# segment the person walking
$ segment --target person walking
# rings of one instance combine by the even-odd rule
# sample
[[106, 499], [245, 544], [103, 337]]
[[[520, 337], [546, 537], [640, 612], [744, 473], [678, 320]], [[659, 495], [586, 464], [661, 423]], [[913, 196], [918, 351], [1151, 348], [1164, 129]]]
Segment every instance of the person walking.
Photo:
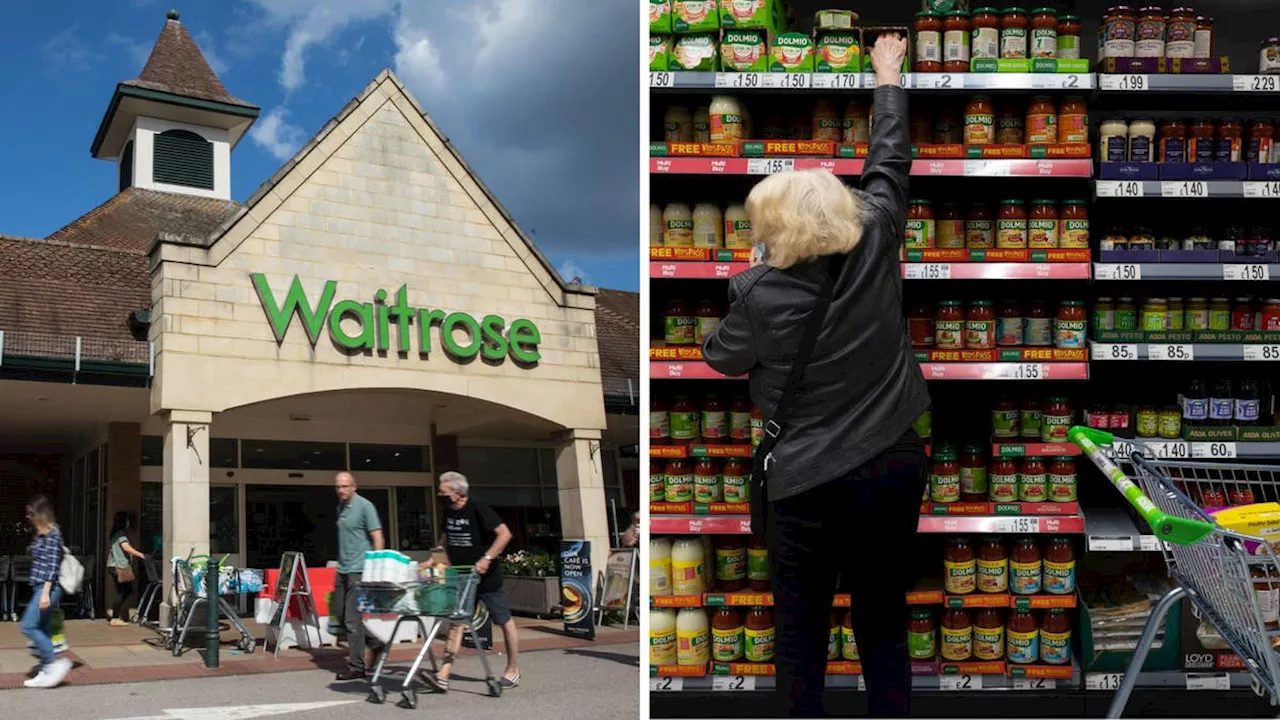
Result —
[[[516, 687], [521, 679], [518, 664], [518, 630], [505, 597], [502, 572], [497, 560], [512, 538], [512, 532], [489, 505], [469, 495], [469, 483], [463, 474], [449, 471], [439, 477], [439, 494], [447, 503], [444, 514], [445, 527], [439, 544], [446, 552], [450, 565], [474, 566], [481, 577], [477, 591], [477, 601], [484, 604], [494, 625], [502, 628], [507, 664], [499, 685], [507, 689]], [[437, 673], [422, 671], [423, 680], [439, 692], [447, 692], [452, 665], [461, 645], [463, 626], [454, 624], [449, 631], [444, 658]]]
[[[339, 502], [337, 510], [338, 564], [330, 613], [338, 613], [346, 630], [349, 655], [348, 668], [336, 674], [336, 680], [343, 682], [364, 679], [373, 660], [383, 644], [376, 638], [367, 637], [362, 614], [357, 605], [357, 586], [360, 582], [366, 552], [384, 549], [384, 536], [376, 508], [368, 499], [358, 494], [355, 477], [350, 472], [340, 472], [335, 477], [335, 489]], [[366, 645], [371, 642], [370, 647], [366, 658]]]
[[908, 97], [899, 82], [907, 42], [895, 33], [879, 35], [869, 53], [877, 76], [869, 151], [858, 189], [850, 189], [825, 169], [770, 175], [752, 189], [745, 204], [762, 260], [730, 280], [728, 317], [704, 340], [703, 357], [714, 370], [729, 376], [749, 375], [750, 393], [767, 420], [752, 479], [753, 529], [766, 535], [772, 564], [776, 622], [777, 693], [788, 717], [822, 716], [829, 616], [840, 575], [860, 581], [852, 593], [852, 613], [872, 717], [902, 717], [909, 713], [910, 673], [907, 646], [909, 568], [926, 468], [923, 442], [911, 427], [931, 403], [926, 383], [910, 348], [903, 315], [899, 252], [904, 233], [911, 152], [908, 125]]
[[59, 575], [64, 553], [64, 541], [57, 523], [52, 503], [44, 496], [38, 495], [31, 498], [26, 509], [26, 517], [36, 536], [28, 550], [32, 563], [30, 578], [32, 594], [22, 617], [22, 632], [35, 647], [40, 656], [41, 666], [36, 676], [23, 682], [29, 688], [52, 688], [62, 684], [73, 665], [69, 659], [55, 654], [51, 634], [52, 615], [62, 599], [63, 590], [59, 583]]
[[110, 622], [112, 626], [128, 626], [131, 603], [136, 590], [136, 576], [132, 559], [145, 560], [147, 556], [133, 547], [129, 538], [129, 532], [136, 527], [136, 517], [132, 512], [118, 511], [115, 516], [110, 536], [107, 562], [109, 573], [115, 586], [116, 597]]

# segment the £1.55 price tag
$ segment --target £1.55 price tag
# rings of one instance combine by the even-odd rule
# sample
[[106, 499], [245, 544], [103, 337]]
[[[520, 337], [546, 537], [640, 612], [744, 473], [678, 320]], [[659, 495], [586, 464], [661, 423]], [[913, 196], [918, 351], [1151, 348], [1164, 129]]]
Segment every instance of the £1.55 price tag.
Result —
[[752, 175], [765, 175], [786, 172], [790, 171], [794, 169], [794, 159], [790, 158], [754, 158], [748, 160], [747, 169], [747, 174]]
[[951, 278], [951, 264], [947, 263], [906, 263], [904, 266], [904, 278], [911, 279], [945, 280]]
[[712, 687], [713, 691], [726, 691], [730, 692], [747, 691], [754, 691], [756, 686], [756, 677], [749, 675], [739, 675], [735, 676], [712, 676]]
[[960, 691], [981, 690], [983, 686], [981, 675], [941, 675], [939, 678], [939, 686], [941, 690], [948, 691]]
[[654, 677], [650, 679], [650, 692], [678, 692], [683, 691], [683, 687], [684, 677]]
[[1020, 534], [1035, 533], [1039, 531], [1039, 518], [1030, 516], [1019, 516], [1015, 517], [1010, 517], [1000, 518], [995, 521], [994, 527], [994, 531], [998, 533]]

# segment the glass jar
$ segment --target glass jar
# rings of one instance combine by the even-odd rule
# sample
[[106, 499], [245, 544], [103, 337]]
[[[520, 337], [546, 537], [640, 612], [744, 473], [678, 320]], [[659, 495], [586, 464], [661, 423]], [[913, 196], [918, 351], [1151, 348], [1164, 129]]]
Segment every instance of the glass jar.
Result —
[[935, 343], [935, 312], [932, 306], [926, 303], [917, 303], [910, 308], [907, 314], [909, 336], [912, 347], [924, 349], [932, 348]]
[[1025, 143], [1025, 116], [1014, 102], [1005, 101], [1000, 106], [996, 118], [995, 143], [1005, 145], [1020, 145]]
[[1080, 199], [1064, 200], [1059, 212], [1058, 243], [1060, 248], [1067, 249], [1089, 249], [1089, 234], [1088, 201]]
[[970, 47], [972, 24], [969, 13], [964, 10], [953, 10], [945, 14], [943, 41], [943, 72], [954, 73], [961, 73], [968, 72], [970, 68]]
[[1187, 162], [1186, 141], [1187, 128], [1180, 119], [1168, 119], [1161, 121], [1158, 130], [1158, 144], [1157, 161], [1163, 163], [1176, 163]]
[[940, 249], [963, 249], [965, 245], [965, 216], [963, 206], [959, 203], [945, 203], [942, 212], [936, 223], [937, 233], [936, 247]]
[[972, 444], [964, 446], [960, 459], [960, 502], [973, 503], [984, 502], [988, 494], [986, 458], [981, 446]]
[[965, 327], [965, 345], [968, 350], [989, 350], [994, 348], [995, 314], [991, 300], [975, 300], [970, 303], [967, 313]]
[[1075, 460], [1070, 456], [1059, 456], [1052, 459], [1048, 468], [1048, 489], [1049, 500], [1053, 502], [1077, 502], [1077, 474]]
[[1190, 7], [1179, 7], [1172, 10], [1166, 22], [1166, 34], [1165, 55], [1169, 58], [1193, 58], [1195, 50], [1195, 35], [1197, 27], [1196, 12]]
[[1022, 345], [1025, 335], [1025, 324], [1021, 306], [1017, 301], [1006, 300], [1001, 302], [997, 310], [996, 341], [997, 345], [1007, 347], [1016, 347]]
[[971, 59], [998, 59], [1000, 55], [1000, 40], [1001, 18], [998, 10], [993, 7], [981, 7], [972, 10], [971, 53]]
[[1099, 35], [1100, 43], [1099, 58], [1121, 58], [1134, 57], [1136, 53], [1135, 37], [1136, 33], [1136, 16], [1132, 8], [1125, 6], [1117, 6], [1109, 9], [1104, 16]]
[[959, 501], [959, 469], [958, 458], [954, 451], [946, 447], [935, 450], [931, 463], [929, 483], [930, 501], [937, 503], [953, 503]]
[[1041, 422], [1041, 438], [1044, 443], [1068, 443], [1068, 432], [1071, 426], [1074, 414], [1070, 401], [1066, 397], [1057, 396], [1048, 398], [1044, 407]]
[[940, 145], [964, 144], [964, 130], [962, 114], [959, 107], [952, 105], [947, 105], [937, 110], [933, 134], [933, 143]]
[[1254, 119], [1249, 126], [1245, 161], [1252, 163], [1268, 163], [1274, 159], [1273, 148], [1275, 129], [1274, 125], [1268, 119]]
[[1137, 117], [1128, 124], [1128, 154], [1131, 162], [1139, 163], [1156, 162], [1158, 145], [1156, 141], [1157, 128], [1153, 119], [1146, 117]]
[[1099, 297], [1094, 302], [1092, 315], [1094, 328], [1099, 331], [1116, 330], [1116, 307], [1114, 299], [1107, 297]]
[[1026, 140], [1028, 144], [1056, 144], [1058, 140], [1058, 111], [1053, 99], [1048, 96], [1041, 95], [1032, 97], [1027, 109], [1026, 130]]
[[1167, 300], [1163, 298], [1147, 298], [1142, 302], [1139, 319], [1140, 325], [1143, 332], [1163, 332], [1168, 329], [1166, 325], [1168, 314]]
[[1019, 413], [1017, 404], [1009, 397], [999, 397], [993, 405], [992, 414], [992, 434], [994, 438], [1010, 440], [1018, 436], [1019, 429], [1018, 425]]
[[1018, 474], [1018, 466], [1012, 458], [994, 458], [990, 464], [988, 476], [988, 500], [997, 503], [1008, 503], [1017, 502]]
[[1099, 129], [1099, 161], [1104, 162], [1125, 162], [1129, 160], [1128, 123], [1122, 119], [1110, 118], [1103, 121]]
[[664, 339], [667, 344], [679, 346], [694, 345], [696, 340], [697, 319], [692, 308], [683, 299], [675, 298], [667, 302], [664, 314]]
[[1214, 19], [1206, 16], [1196, 16], [1196, 29], [1194, 37], [1194, 45], [1193, 58], [1212, 58], [1215, 50], [1214, 33]]
[[939, 303], [934, 325], [935, 339], [935, 347], [940, 350], [960, 350], [964, 348], [964, 334], [965, 314], [960, 300], [944, 300]]
[[1031, 456], [1023, 459], [1019, 471], [1018, 501], [1023, 502], [1045, 502], [1048, 498], [1048, 491], [1047, 468], [1041, 457]]
[[1069, 96], [1064, 98], [1060, 106], [1057, 123], [1057, 132], [1060, 143], [1088, 143], [1088, 127], [1087, 104], [1083, 98], [1078, 96]]
[[1053, 314], [1047, 303], [1037, 299], [1030, 304], [1025, 315], [1025, 339], [1024, 344], [1031, 347], [1049, 347], [1053, 345], [1054, 334], [1053, 323]]
[[994, 108], [988, 95], [974, 95], [966, 107], [964, 118], [964, 144], [976, 146], [992, 144], [995, 140], [995, 119]]
[[1011, 7], [1005, 9], [1002, 15], [1000, 43], [1000, 57], [1004, 59], [1027, 59], [1028, 39], [1030, 24], [1029, 17], [1025, 9], [1018, 7]]
[[1228, 162], [1241, 162], [1243, 158], [1243, 125], [1239, 119], [1230, 118], [1221, 120], [1216, 130], [1214, 154], [1214, 161], [1219, 163]]
[[1259, 72], [1263, 74], [1273, 74], [1280, 73], [1280, 37], [1271, 37], [1261, 42], [1259, 65]]
[[1034, 397], [1025, 397], [1020, 408], [1019, 426], [1021, 438], [1033, 441], [1040, 438], [1042, 422], [1042, 410], [1038, 399]]
[[936, 226], [934, 212], [930, 201], [921, 199], [912, 199], [908, 203], [906, 229], [904, 239], [904, 246], [908, 249], [922, 249], [935, 247], [935, 240]]
[[1081, 50], [1082, 25], [1079, 17], [1075, 15], [1062, 15], [1057, 18], [1056, 58], [1061, 59], [1081, 59]]
[[1059, 307], [1055, 323], [1055, 347], [1062, 349], [1084, 349], [1087, 341], [1087, 317], [1083, 301], [1069, 300], [1061, 303]]
[[970, 206], [968, 219], [965, 224], [966, 247], [970, 249], [985, 249], [995, 247], [995, 230], [991, 208], [987, 203], [976, 203]]
[[1135, 56], [1141, 58], [1165, 58], [1166, 27], [1165, 14], [1159, 6], [1147, 6], [1139, 10], [1136, 29]]
[[1194, 120], [1187, 130], [1186, 162], [1198, 163], [1214, 162], [1215, 140], [1216, 128], [1212, 119], [1204, 118], [1199, 118]]
[[931, 11], [916, 12], [915, 19], [915, 56], [914, 71], [920, 73], [937, 73], [943, 71], [942, 52], [942, 34], [944, 30], [944, 21], [939, 13]]
[[1020, 199], [1006, 199], [1001, 202], [997, 222], [996, 247], [1000, 249], [1025, 249], [1027, 245], [1028, 219], [1025, 202]]
[[1028, 220], [1028, 247], [1032, 249], [1056, 249], [1059, 245], [1058, 231], [1059, 223], [1057, 206], [1055, 201], [1046, 199], [1032, 200]]
[[1057, 57], [1057, 29], [1058, 23], [1056, 9], [1045, 7], [1033, 9], [1031, 20], [1031, 32], [1029, 52], [1029, 57], [1033, 59], [1051, 59]]
[[1115, 315], [1115, 329], [1122, 331], [1130, 331], [1139, 329], [1137, 308], [1136, 307], [1133, 298], [1125, 297], [1121, 297], [1117, 300]]

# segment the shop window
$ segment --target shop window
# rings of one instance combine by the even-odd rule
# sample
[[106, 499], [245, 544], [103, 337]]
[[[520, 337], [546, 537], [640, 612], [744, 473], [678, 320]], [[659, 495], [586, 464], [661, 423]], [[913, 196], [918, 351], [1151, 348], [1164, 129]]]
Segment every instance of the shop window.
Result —
[[139, 547], [143, 552], [148, 554], [159, 553], [162, 547], [163, 519], [163, 484], [158, 482], [142, 482], [141, 487], [141, 499], [138, 536]]
[[238, 490], [237, 486], [211, 486], [209, 518], [210, 530], [210, 553], [214, 555], [231, 554], [239, 554]]
[[406, 472], [429, 472], [428, 451], [427, 446], [407, 445], [391, 445], [357, 444], [349, 444], [351, 471]]
[[471, 493], [493, 507], [535, 507], [543, 504], [539, 488], [533, 487], [491, 487], [477, 488], [473, 487]]
[[242, 467], [257, 469], [284, 469], [329, 470], [338, 471], [347, 469], [346, 446], [342, 443], [264, 440], [253, 440], [245, 439], [241, 441], [242, 459]]
[[132, 186], [133, 176], [133, 155], [134, 145], [132, 139], [126, 143], [119, 163], [118, 192], [122, 192], [126, 189]]
[[540, 484], [539, 463], [538, 451], [534, 449], [517, 448], [467, 447], [458, 447], [459, 471], [466, 476], [470, 485], [476, 487], [499, 485], [508, 486], [536, 486]]
[[[302, 552], [309, 567], [324, 567], [327, 562], [337, 560], [337, 536], [335, 530], [337, 503], [332, 486], [295, 486], [249, 485], [245, 487], [246, 501], [246, 543], [245, 566], [253, 568], [277, 568], [283, 553], [293, 551]], [[391, 523], [389, 518], [390, 494], [387, 489], [360, 487], [358, 492], [372, 503], [376, 509], [386, 538]]]
[[154, 136], [154, 155], [153, 176], [156, 182], [208, 190], [214, 190], [214, 145], [194, 132], [183, 130], [169, 130]]
[[141, 437], [141, 465], [145, 467], [152, 466], [162, 466], [163, 462], [163, 444], [164, 440], [163, 436], [145, 435]]
[[397, 524], [397, 538], [389, 538], [390, 546], [402, 551], [426, 551], [435, 546], [436, 539], [433, 535], [431, 509], [428, 493], [433, 489], [424, 487], [395, 487]]
[[210, 466], [217, 468], [239, 468], [238, 455], [239, 450], [238, 440], [231, 438], [211, 438], [209, 448]]

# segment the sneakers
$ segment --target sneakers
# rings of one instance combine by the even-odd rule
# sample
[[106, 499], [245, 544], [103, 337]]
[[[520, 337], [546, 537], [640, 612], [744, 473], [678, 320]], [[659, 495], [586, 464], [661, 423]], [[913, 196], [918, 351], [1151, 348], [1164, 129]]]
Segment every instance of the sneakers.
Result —
[[115, 627], [124, 627], [129, 625], [128, 621], [118, 618], [114, 618], [109, 621], [110, 626]]
[[44, 689], [56, 687], [62, 683], [73, 667], [73, 663], [69, 659], [59, 658], [41, 670], [37, 676], [24, 682], [24, 687]]

